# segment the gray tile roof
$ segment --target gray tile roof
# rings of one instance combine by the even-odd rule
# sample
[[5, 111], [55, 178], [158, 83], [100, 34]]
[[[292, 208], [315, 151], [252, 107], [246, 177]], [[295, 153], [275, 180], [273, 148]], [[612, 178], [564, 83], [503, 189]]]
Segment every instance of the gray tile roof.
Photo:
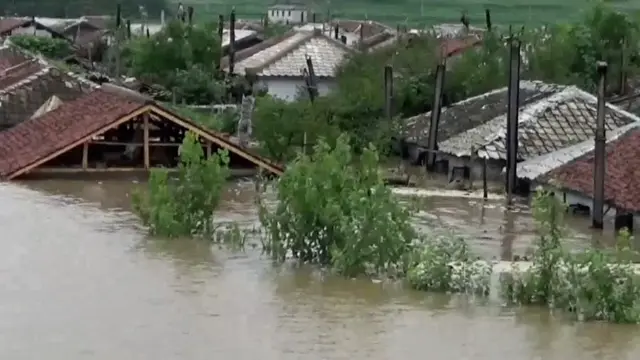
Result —
[[[517, 174], [519, 178], [531, 180], [536, 180], [553, 170], [570, 162], [594, 150], [595, 144], [593, 138], [580, 143], [558, 150], [518, 163], [517, 168]], [[640, 122], [634, 122], [632, 123], [606, 132], [607, 143], [617, 140], [621, 136], [627, 133], [627, 132], [640, 126]]]
[[[519, 139], [518, 156], [519, 160], [526, 160], [574, 145], [593, 138], [596, 120], [597, 98], [573, 85], [556, 94], [521, 108], [519, 118], [519, 126], [518, 135]], [[479, 157], [502, 160], [506, 159], [506, 113], [484, 125], [481, 131], [485, 135], [482, 142], [468, 143], [461, 147], [460, 142], [464, 137], [450, 139], [448, 144], [442, 144], [440, 150], [447, 152], [459, 152], [464, 148], [475, 145]], [[606, 130], [611, 130], [640, 120], [638, 117], [609, 104], [605, 119]]]
[[302, 71], [306, 66], [306, 55], [311, 56], [316, 76], [321, 77], [333, 77], [337, 68], [345, 59], [347, 55], [355, 51], [342, 43], [322, 34], [321, 30], [309, 32], [293, 32], [274, 45], [262, 49], [237, 62], [234, 68], [234, 72], [243, 75], [247, 72], [252, 72], [259, 76], [282, 77], [298, 77], [302, 75]]
[[54, 95], [64, 102], [74, 99], [86, 92], [96, 87], [96, 85], [88, 81], [80, 79], [74, 75], [65, 73], [54, 67], [49, 66], [8, 87], [4, 88], [0, 91], [0, 129], [4, 129], [9, 128], [28, 119], [46, 102]]
[[[443, 142], [454, 136], [468, 131], [467, 138], [463, 144], [469, 141], [482, 144], [484, 134], [476, 134], [474, 129], [507, 112], [507, 87], [503, 87], [484, 94], [469, 98], [454, 104], [442, 110], [438, 131], [438, 138], [440, 149]], [[409, 143], [427, 146], [431, 112], [427, 112], [405, 120], [405, 141]], [[520, 105], [524, 106], [562, 90], [564, 86], [548, 84], [537, 81], [520, 81]], [[465, 151], [470, 150], [464, 145]]]

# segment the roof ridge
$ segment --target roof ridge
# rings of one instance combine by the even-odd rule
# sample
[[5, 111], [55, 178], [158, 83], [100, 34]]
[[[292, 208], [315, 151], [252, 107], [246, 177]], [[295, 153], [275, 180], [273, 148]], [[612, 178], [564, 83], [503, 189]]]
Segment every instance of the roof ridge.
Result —
[[[298, 32], [294, 30], [291, 30], [279, 36], [274, 36], [267, 39], [259, 43], [248, 48], [242, 50], [235, 53], [235, 59], [236, 64], [271, 47], [276, 45], [285, 40], [297, 34]], [[228, 55], [221, 58], [221, 68], [228, 68], [229, 64], [229, 57]]]
[[35, 80], [47, 74], [51, 71], [52, 67], [46, 67], [41, 70], [23, 79], [4, 88], [0, 90], [0, 95], [6, 95], [24, 86], [29, 84]]
[[[311, 32], [298, 32], [292, 36], [301, 35], [299, 39], [297, 39], [270, 57], [264, 60], [261, 64], [254, 66], [245, 68], [245, 73], [258, 73], [265, 68], [281, 59], [314, 37], [316, 33], [315, 29]], [[276, 44], [272, 45], [275, 46]]]

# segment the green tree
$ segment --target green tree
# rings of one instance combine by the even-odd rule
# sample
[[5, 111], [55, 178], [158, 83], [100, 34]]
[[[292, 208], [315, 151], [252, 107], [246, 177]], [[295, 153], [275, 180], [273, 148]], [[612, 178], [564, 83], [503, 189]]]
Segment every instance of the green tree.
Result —
[[149, 38], [143, 37], [134, 38], [126, 44], [122, 52], [123, 63], [131, 75], [150, 83], [158, 84], [168, 89], [176, 89], [177, 101], [193, 104], [209, 104], [222, 102], [225, 96], [225, 89], [221, 82], [217, 80], [216, 65], [219, 61], [221, 52], [220, 43], [214, 23], [195, 26], [186, 25], [179, 21], [171, 21], [163, 30]]
[[311, 155], [300, 154], [277, 183], [278, 202], [273, 212], [262, 206], [260, 214], [261, 222], [267, 231], [268, 241], [267, 249], [276, 260], [283, 261], [289, 252], [295, 258], [301, 261], [331, 266], [335, 271], [348, 276], [367, 274], [401, 274], [405, 272], [412, 242], [417, 236], [411, 224], [409, 211], [400, 205], [385, 185], [378, 168], [379, 160], [375, 147], [366, 147], [358, 160], [354, 161], [348, 137], [340, 136], [333, 148], [322, 140], [315, 146]]
[[72, 54], [72, 49], [71, 44], [68, 40], [64, 39], [53, 38], [29, 35], [15, 35], [10, 37], [11, 42], [17, 46], [35, 54], [40, 54], [45, 57], [55, 59], [60, 59]]
[[211, 237], [214, 231], [213, 214], [219, 203], [225, 185], [230, 173], [228, 168], [229, 158], [227, 151], [220, 151], [209, 158], [205, 158], [202, 146], [195, 134], [188, 132], [181, 147], [180, 163], [175, 177], [170, 176], [169, 170], [159, 169], [153, 169], [145, 191], [135, 193], [132, 200], [134, 209], [141, 218], [144, 224], [148, 226], [151, 234], [168, 237], [191, 236], [198, 236]]

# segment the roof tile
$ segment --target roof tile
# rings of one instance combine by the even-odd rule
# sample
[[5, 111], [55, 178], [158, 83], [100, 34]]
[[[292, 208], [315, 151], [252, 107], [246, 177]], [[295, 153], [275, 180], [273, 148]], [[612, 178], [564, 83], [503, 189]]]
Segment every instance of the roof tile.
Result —
[[[606, 146], [605, 173], [605, 200], [610, 204], [620, 209], [633, 212], [640, 212], [640, 167], [640, 129], [636, 127]], [[562, 188], [574, 191], [593, 197], [593, 185], [594, 153], [592, 151], [578, 159], [551, 171], [547, 177], [551, 183]]]
[[[520, 160], [529, 159], [580, 143], [593, 138], [596, 121], [597, 98], [592, 95], [573, 86], [571, 86], [556, 94], [528, 105], [520, 109], [518, 135], [519, 139], [518, 156]], [[478, 156], [494, 159], [506, 159], [506, 114], [490, 122], [490, 135], [484, 139], [484, 144], [475, 143], [479, 147]], [[605, 125], [608, 131], [640, 120], [638, 117], [611, 105], [607, 105], [607, 111], [605, 117]], [[442, 150], [449, 151], [447, 145], [443, 144]]]
[[8, 130], [0, 132], [0, 177], [4, 177], [56, 152], [69, 145], [101, 129], [128, 114], [140, 108], [145, 103], [120, 96], [101, 90], [96, 90], [75, 100], [64, 103], [60, 107], [32, 120], [26, 121]]
[[340, 42], [330, 38], [319, 31], [299, 32], [291, 34], [278, 43], [263, 49], [239, 61], [234, 68], [235, 73], [243, 74], [247, 71], [253, 71], [259, 76], [302, 76], [302, 69], [306, 67], [306, 55], [310, 56], [313, 62], [316, 76], [321, 77], [333, 77], [336, 69], [342, 62], [348, 54], [355, 51]]

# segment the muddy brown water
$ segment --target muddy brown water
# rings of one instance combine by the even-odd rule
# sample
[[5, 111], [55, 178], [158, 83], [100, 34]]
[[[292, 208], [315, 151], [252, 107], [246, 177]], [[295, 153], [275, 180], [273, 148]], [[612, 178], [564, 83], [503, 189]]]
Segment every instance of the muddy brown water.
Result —
[[[313, 269], [295, 269], [289, 266], [274, 267], [257, 253], [232, 254], [196, 241], [164, 241], [146, 238], [128, 211], [131, 181], [97, 182], [50, 181], [21, 184], [0, 184], [0, 278], [0, 359], [109, 359], [345, 359], [497, 359], [638, 359], [640, 355], [640, 327], [596, 323], [579, 324], [539, 309], [508, 309], [495, 302], [470, 303], [459, 298], [410, 291], [399, 285], [326, 276]], [[506, 216], [498, 203], [482, 206], [478, 201], [434, 198], [427, 203], [417, 222], [455, 229], [474, 238], [474, 247], [488, 257], [524, 250], [531, 244], [533, 225], [526, 210]], [[254, 223], [256, 214], [252, 206], [252, 184], [231, 187], [218, 218]], [[575, 231], [574, 246], [592, 241], [592, 235]]]

